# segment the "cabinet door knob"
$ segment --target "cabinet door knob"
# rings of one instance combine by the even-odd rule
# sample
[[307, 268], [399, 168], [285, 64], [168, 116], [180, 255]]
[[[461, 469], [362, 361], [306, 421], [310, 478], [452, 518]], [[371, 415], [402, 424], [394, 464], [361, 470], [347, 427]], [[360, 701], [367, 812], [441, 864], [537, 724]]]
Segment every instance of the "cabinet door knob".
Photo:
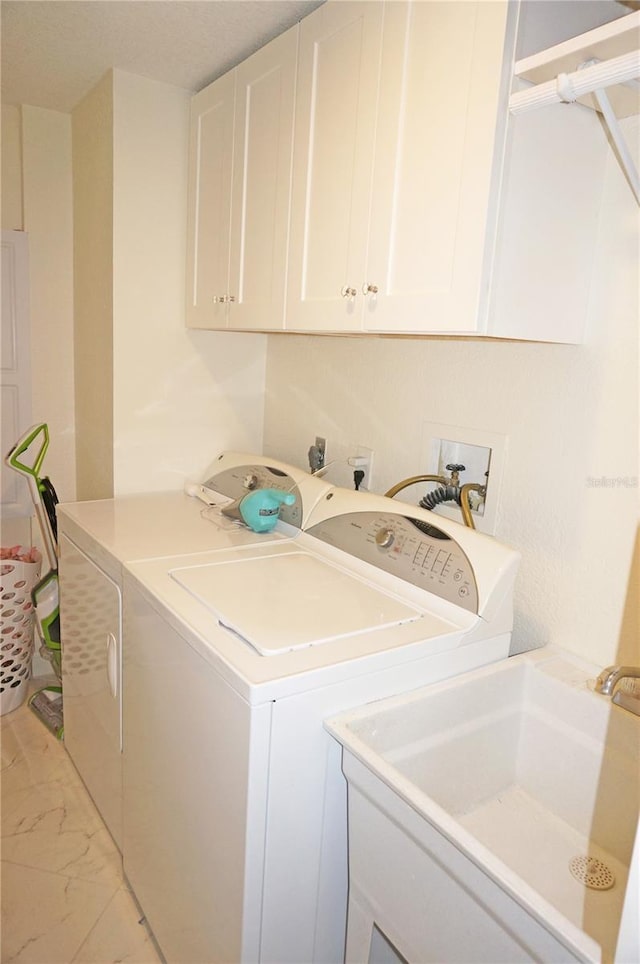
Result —
[[369, 284], [365, 282], [362, 289], [364, 295], [371, 294], [377, 294], [379, 289], [377, 285]]
[[350, 299], [355, 297], [357, 293], [356, 289], [352, 287], [344, 286], [341, 290], [341, 295], [346, 298], [350, 298]]

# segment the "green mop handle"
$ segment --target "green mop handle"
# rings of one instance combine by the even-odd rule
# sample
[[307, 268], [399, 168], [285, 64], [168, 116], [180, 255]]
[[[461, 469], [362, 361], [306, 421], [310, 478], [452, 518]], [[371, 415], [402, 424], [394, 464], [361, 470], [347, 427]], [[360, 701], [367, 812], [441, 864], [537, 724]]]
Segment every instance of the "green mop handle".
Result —
[[[42, 535], [49, 563], [51, 569], [57, 569], [57, 558], [52, 533], [42, 505], [39, 472], [49, 445], [49, 432], [47, 423], [42, 423], [30, 428], [20, 440], [10, 450], [5, 459], [7, 465], [26, 476]], [[31, 466], [21, 461], [18, 457], [28, 450], [41, 433], [43, 438]]]
[[[29, 429], [22, 438], [18, 440], [7, 455], [5, 461], [13, 468], [28, 475], [37, 482], [39, 472], [49, 445], [49, 435], [47, 423], [42, 423]], [[41, 432], [43, 437], [40, 449], [39, 449], [31, 466], [20, 461], [18, 457], [30, 448], [36, 438]]]

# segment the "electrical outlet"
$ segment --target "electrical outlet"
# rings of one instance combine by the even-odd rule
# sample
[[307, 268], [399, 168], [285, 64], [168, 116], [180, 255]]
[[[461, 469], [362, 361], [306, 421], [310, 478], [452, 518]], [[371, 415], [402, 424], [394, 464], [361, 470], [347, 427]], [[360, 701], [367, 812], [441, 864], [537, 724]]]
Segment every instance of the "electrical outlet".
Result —
[[353, 469], [358, 469], [365, 472], [362, 483], [362, 488], [372, 491], [372, 474], [374, 451], [366, 446], [358, 445], [350, 445], [351, 454], [348, 459], [349, 466]]
[[325, 466], [326, 458], [326, 439], [316, 435], [314, 444], [309, 448], [308, 457], [309, 466], [312, 473], [318, 472]]

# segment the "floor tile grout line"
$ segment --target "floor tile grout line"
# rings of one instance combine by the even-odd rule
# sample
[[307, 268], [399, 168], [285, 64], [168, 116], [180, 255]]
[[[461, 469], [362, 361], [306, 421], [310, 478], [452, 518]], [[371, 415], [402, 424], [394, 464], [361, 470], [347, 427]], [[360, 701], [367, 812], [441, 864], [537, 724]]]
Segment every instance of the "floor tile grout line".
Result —
[[107, 902], [101, 913], [97, 917], [72, 956], [70, 964], [81, 964], [81, 962], [77, 960], [78, 955], [93, 933], [101, 920], [105, 915], [119, 893], [119, 888], [118, 888]]
[[[77, 956], [97, 924], [109, 907], [119, 892], [120, 887], [116, 887], [113, 893], [106, 897], [106, 901], [103, 907], [81, 938], [74, 951], [69, 954], [71, 964], [76, 960]], [[65, 879], [70, 883], [79, 879], [59, 874], [54, 871], [44, 870], [15, 862], [2, 859], [0, 862], [0, 869], [2, 864], [7, 864], [38, 873]], [[106, 885], [100, 884], [93, 881], [87, 881], [83, 880], [79, 882], [83, 884], [95, 885], [106, 889]]]
[[[106, 882], [70, 874], [24, 863], [18, 860], [2, 857], [0, 860], [0, 867], [5, 864], [11, 866], [49, 875], [60, 879], [72, 881], [78, 881], [84, 884], [93, 885], [104, 888], [111, 888], [112, 884]], [[124, 882], [123, 878], [119, 878], [114, 881], [115, 890], [114, 895], [121, 889]]]

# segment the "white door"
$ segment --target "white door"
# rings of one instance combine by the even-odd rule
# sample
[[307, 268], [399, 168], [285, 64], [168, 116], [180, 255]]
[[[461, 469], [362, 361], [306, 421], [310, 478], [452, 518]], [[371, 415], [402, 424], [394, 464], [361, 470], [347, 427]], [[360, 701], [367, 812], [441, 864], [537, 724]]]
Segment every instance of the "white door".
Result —
[[229, 294], [234, 299], [229, 306], [229, 328], [283, 328], [287, 261], [287, 251], [298, 30], [296, 25], [243, 62], [236, 71], [235, 121]]
[[[28, 268], [28, 238], [27, 233], [3, 229], [1, 266], [2, 274], [1, 330], [1, 425], [2, 459], [0, 466], [3, 543], [5, 539], [11, 544], [18, 541], [30, 542], [30, 525], [28, 521], [33, 509], [26, 480], [4, 464], [4, 457], [13, 445], [31, 424], [31, 389]], [[24, 523], [8, 521], [23, 518]]]
[[191, 115], [187, 253], [187, 293], [186, 316], [188, 327], [205, 328], [226, 327], [229, 292], [229, 242], [231, 207], [231, 179], [233, 155], [234, 71], [231, 71], [195, 96], [192, 101]]
[[379, 66], [383, 16], [383, 3], [347, 2], [325, 4], [301, 22], [295, 129], [290, 249], [286, 325], [287, 329], [348, 331], [360, 329], [363, 303], [362, 285], [364, 278]]
[[60, 576], [62, 659], [64, 700], [65, 745], [116, 844], [122, 850], [121, 689], [121, 594], [118, 586], [63, 534], [60, 539]]
[[367, 295], [363, 328], [375, 331], [476, 331], [482, 291], [485, 252], [492, 249], [490, 208], [497, 122], [501, 109], [506, 124], [506, 91], [501, 79], [508, 6], [507, 2], [393, 2], [386, 5], [370, 233], [366, 279], [379, 293]]

